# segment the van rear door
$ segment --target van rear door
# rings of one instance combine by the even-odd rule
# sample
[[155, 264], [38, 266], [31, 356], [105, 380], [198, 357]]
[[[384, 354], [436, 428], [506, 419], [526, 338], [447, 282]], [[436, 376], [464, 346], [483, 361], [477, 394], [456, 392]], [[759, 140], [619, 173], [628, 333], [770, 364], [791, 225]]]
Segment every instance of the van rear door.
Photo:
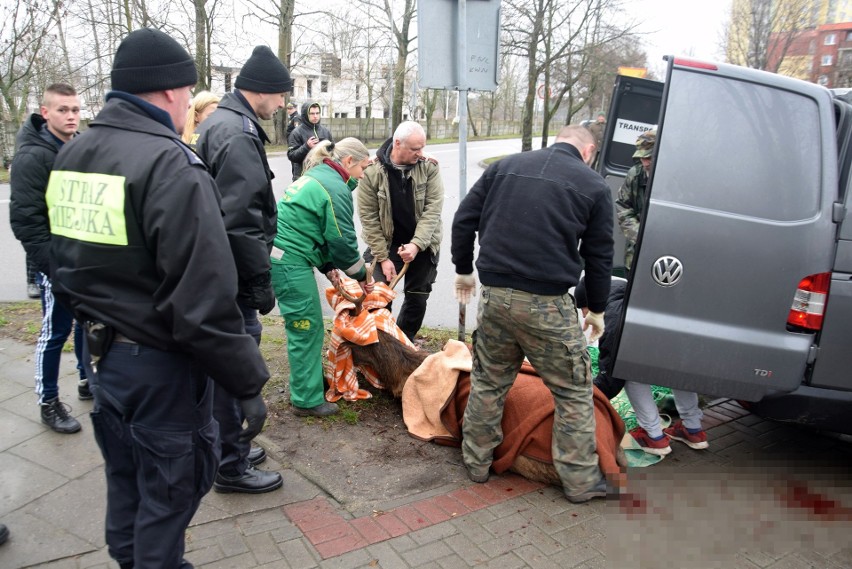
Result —
[[809, 360], [813, 358], [814, 335], [787, 331], [787, 317], [801, 278], [831, 271], [835, 228], [831, 214], [837, 186], [837, 166], [831, 97], [827, 90], [815, 85], [759, 71], [728, 65], [708, 65], [670, 58], [644, 219], [627, 295], [613, 373], [615, 377], [754, 401], [770, 393], [793, 391], [803, 380]]
[[838, 234], [837, 249], [827, 304], [827, 310], [819, 338], [819, 352], [810, 377], [810, 386], [815, 387], [847, 391], [852, 390], [852, 352], [849, 348], [849, 340], [852, 336], [852, 254], [852, 91], [848, 91], [835, 100], [835, 109], [839, 167], [838, 206], [835, 211], [836, 218], [841, 224]]
[[[614, 204], [623, 179], [628, 171], [634, 164], [635, 141], [639, 135], [655, 127], [659, 119], [663, 87], [663, 82], [625, 76], [617, 76], [604, 139], [606, 142], [600, 152], [597, 168], [609, 184]], [[625, 273], [624, 263], [625, 239], [619, 230], [614, 236], [613, 273], [623, 277]], [[613, 207], [614, 226], [618, 227], [616, 212]]]

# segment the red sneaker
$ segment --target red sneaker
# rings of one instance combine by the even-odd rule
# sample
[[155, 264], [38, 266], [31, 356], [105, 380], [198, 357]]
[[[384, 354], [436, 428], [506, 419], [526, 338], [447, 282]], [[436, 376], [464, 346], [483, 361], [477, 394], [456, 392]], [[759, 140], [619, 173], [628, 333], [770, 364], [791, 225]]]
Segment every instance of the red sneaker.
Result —
[[708, 448], [709, 444], [707, 440], [706, 432], [702, 430], [697, 433], [690, 433], [683, 424], [680, 419], [672, 425], [664, 430], [664, 433], [672, 439], [680, 441], [686, 444], [693, 449], [700, 450]]
[[636, 440], [644, 452], [660, 456], [664, 456], [670, 453], [672, 450], [669, 443], [670, 439], [665, 433], [661, 439], [658, 440], [652, 439], [645, 429], [640, 426], [630, 431], [630, 435]]

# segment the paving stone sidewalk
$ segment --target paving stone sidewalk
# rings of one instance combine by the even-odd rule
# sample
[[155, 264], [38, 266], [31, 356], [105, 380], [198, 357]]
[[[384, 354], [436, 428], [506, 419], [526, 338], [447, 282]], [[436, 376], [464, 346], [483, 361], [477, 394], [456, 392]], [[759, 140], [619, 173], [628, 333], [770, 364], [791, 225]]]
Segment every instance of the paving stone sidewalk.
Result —
[[[477, 567], [511, 568], [694, 567], [793, 569], [811, 567], [838, 569], [852, 566], [852, 548], [848, 547], [852, 518], [852, 447], [849, 441], [767, 421], [749, 414], [733, 401], [721, 400], [709, 404], [705, 424], [712, 444], [708, 451], [694, 451], [674, 441], [674, 452], [657, 466], [628, 471], [628, 486], [618, 499], [572, 506], [558, 489], [530, 482], [515, 475], [495, 476], [484, 486], [463, 482], [448, 488], [376, 504], [371, 513], [350, 513], [309, 479], [292, 470], [283, 469], [284, 488], [259, 496], [208, 494], [187, 533], [187, 560], [201, 568], [454, 568]], [[103, 536], [105, 489], [101, 460], [87, 416], [92, 404], [65, 397], [84, 426], [78, 435], [58, 435], [41, 426], [32, 391], [32, 348], [14, 341], [0, 339], [0, 521], [10, 527], [11, 539], [0, 548], [0, 568], [44, 567], [58, 569], [117, 568], [107, 553]], [[61, 394], [75, 393], [75, 379], [70, 372], [60, 380]], [[284, 460], [272, 451], [263, 468], [278, 469]], [[73, 370], [72, 356], [66, 354], [62, 370]], [[444, 463], [423, 468], [455, 468]]]

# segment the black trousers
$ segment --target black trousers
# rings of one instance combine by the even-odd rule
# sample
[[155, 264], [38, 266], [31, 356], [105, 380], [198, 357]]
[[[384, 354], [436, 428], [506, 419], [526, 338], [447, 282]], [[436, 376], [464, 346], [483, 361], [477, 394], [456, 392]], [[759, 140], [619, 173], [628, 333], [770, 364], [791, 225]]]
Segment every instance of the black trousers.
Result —
[[[192, 358], [185, 354], [162, 351], [136, 344], [116, 342], [97, 366], [97, 374], [86, 364], [94, 399], [94, 408], [91, 414], [95, 437], [104, 458], [107, 487], [106, 540], [110, 554], [120, 565], [143, 569], [189, 567], [183, 559], [185, 547], [185, 532], [203, 497], [212, 487], [220, 456], [217, 425], [212, 415], [212, 383]], [[87, 348], [84, 352], [85, 361], [90, 362]]]
[[[244, 474], [249, 465], [248, 456], [251, 445], [250, 441], [242, 442], [238, 440], [243, 427], [244, 417], [238, 400], [217, 384], [214, 384], [214, 397], [213, 414], [219, 425], [219, 434], [221, 441], [221, 459], [219, 471], [228, 476], [239, 476]], [[256, 309], [249, 308], [240, 304], [246, 330], [260, 346], [262, 331], [262, 325], [258, 318]]]
[[[404, 298], [402, 306], [396, 320], [399, 327], [410, 340], [414, 341], [417, 333], [421, 327], [426, 311], [428, 299], [437, 276], [438, 255], [433, 255], [428, 249], [420, 252], [410, 264], [408, 269], [403, 277], [404, 287]], [[393, 262], [397, 272], [401, 271], [404, 263], [396, 252], [398, 246], [392, 246], [388, 258]], [[381, 270], [381, 266], [377, 264], [374, 270], [374, 279], [378, 282], [387, 282]], [[368, 262], [372, 261], [372, 256], [369, 251], [364, 255]], [[392, 311], [392, 304], [387, 308]]]

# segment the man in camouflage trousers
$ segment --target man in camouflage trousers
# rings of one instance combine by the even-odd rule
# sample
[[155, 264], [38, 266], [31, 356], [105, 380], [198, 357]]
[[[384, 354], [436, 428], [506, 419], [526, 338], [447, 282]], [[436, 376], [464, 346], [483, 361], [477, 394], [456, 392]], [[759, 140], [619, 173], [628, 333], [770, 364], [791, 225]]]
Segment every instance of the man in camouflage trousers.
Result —
[[606, 495], [606, 482], [598, 466], [590, 364], [574, 301], [567, 291], [578, 283], [584, 260], [589, 311], [583, 328], [592, 328], [591, 341], [597, 340], [604, 331], [603, 313], [609, 289], [613, 253], [611, 199], [607, 183], [587, 165], [594, 159], [596, 148], [592, 134], [582, 126], [566, 126], [560, 131], [555, 144], [546, 149], [512, 155], [489, 166], [456, 211], [452, 231], [452, 260], [456, 267], [455, 297], [465, 305], [476, 291], [473, 270], [474, 242], [478, 234], [480, 249], [476, 264], [483, 287], [474, 335], [470, 394], [463, 421], [463, 459], [471, 481], [487, 482], [495, 448], [502, 442], [501, 422], [505, 398], [526, 356], [551, 391], [555, 401], [552, 456], [567, 498], [576, 504]]
[[619, 225], [626, 239], [625, 256], [625, 269], [630, 270], [632, 265], [639, 230], [643, 215], [646, 191], [656, 137], [656, 131], [652, 130], [644, 133], [638, 137], [633, 158], [640, 160], [628, 172], [619, 191], [616, 203], [616, 208]]

